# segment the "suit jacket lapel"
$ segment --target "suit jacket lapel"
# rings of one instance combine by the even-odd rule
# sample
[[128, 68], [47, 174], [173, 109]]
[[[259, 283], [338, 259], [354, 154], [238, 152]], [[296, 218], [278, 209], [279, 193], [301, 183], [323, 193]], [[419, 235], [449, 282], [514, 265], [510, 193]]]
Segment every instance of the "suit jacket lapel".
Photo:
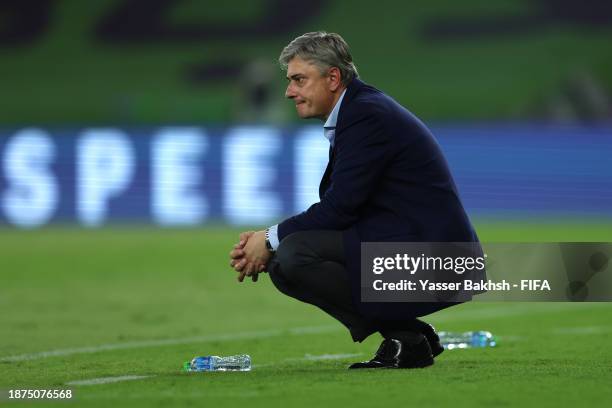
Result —
[[362, 87], [366, 85], [366, 84], [357, 78], [354, 78], [348, 86], [338, 113], [338, 116], [336, 126], [336, 134], [344, 128], [345, 124], [343, 119], [345, 115], [344, 114], [345, 110], [350, 109], [350, 103], [355, 96]]
[[320, 200], [328, 188], [331, 182], [331, 174], [333, 167], [333, 149], [330, 145], [329, 152], [329, 156], [328, 163], [326, 167], [325, 171], [320, 183], [319, 190], [319, 194]]
[[[342, 115], [351, 101], [359, 90], [359, 89], [366, 84], [360, 80], [356, 78], [351, 81], [348, 87], [340, 108], [336, 125], [336, 132], [335, 137], [337, 137], [341, 124]], [[331, 145], [329, 151], [329, 160], [325, 171], [320, 183], [319, 191], [320, 200], [331, 184], [331, 174], [333, 169], [334, 149]]]

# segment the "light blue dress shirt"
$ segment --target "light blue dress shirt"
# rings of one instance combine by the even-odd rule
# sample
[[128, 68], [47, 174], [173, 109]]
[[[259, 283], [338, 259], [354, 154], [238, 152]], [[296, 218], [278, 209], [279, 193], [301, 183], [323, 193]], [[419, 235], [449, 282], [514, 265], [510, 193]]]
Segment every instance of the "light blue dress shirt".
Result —
[[[335, 131], [339, 110], [344, 96], [346, 92], [346, 88], [342, 93], [339, 98], [323, 126], [324, 131], [324, 135], [329, 141], [331, 146], [334, 147], [335, 135]], [[267, 232], [267, 236], [272, 247], [275, 252], [280, 244], [278, 237], [278, 223], [268, 228]]]

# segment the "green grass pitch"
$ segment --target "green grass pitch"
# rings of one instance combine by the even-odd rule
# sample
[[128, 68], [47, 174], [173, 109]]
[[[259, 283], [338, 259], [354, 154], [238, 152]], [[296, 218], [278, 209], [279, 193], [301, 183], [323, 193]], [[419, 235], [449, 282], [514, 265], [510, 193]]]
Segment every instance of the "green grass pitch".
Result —
[[[366, 407], [385, 406], [521, 406], [525, 407], [606, 406], [612, 401], [612, 305], [604, 303], [474, 303], [457, 306], [426, 318], [440, 330], [490, 330], [501, 339], [498, 348], [445, 351], [431, 368], [419, 370], [347, 371], [348, 363], [370, 357], [381, 338], [373, 336], [362, 344], [354, 344], [342, 326], [318, 310], [277, 293], [267, 276], [257, 282], [237, 283], [228, 263], [228, 251], [238, 231], [220, 227], [192, 230], [169, 230], [119, 227], [100, 230], [53, 228], [35, 231], [0, 230], [0, 404], [6, 403], [8, 389], [72, 389], [75, 396], [69, 406], [131, 407], [170, 406], [316, 406], [327, 405]], [[612, 226], [609, 222], [571, 223], [501, 223], [481, 221], [476, 224], [482, 241], [612, 241]], [[180, 371], [182, 363], [196, 355], [250, 353], [254, 366], [252, 372], [187, 374]], [[84, 384], [78, 381], [139, 375], [143, 378], [108, 383]], [[31, 406], [41, 406], [54, 403], [37, 401]]]

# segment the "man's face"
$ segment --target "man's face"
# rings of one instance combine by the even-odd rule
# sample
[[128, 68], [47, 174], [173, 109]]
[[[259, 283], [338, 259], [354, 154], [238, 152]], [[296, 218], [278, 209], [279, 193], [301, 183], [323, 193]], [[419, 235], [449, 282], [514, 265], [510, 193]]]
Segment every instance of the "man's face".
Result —
[[300, 117], [304, 119], [309, 118], [317, 118], [325, 120], [333, 108], [334, 100], [334, 91], [338, 88], [337, 79], [332, 75], [322, 75], [319, 68], [315, 65], [298, 57], [294, 57], [288, 64], [287, 71], [287, 78], [289, 82], [285, 94], [287, 98], [292, 99], [295, 103], [297, 112]]

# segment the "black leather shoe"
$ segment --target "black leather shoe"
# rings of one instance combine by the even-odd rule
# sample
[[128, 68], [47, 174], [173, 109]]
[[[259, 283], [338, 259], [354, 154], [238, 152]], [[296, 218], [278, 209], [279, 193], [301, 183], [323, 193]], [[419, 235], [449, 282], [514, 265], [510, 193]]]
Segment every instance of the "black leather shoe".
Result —
[[428, 341], [432, 351], [432, 355], [435, 357], [441, 354], [444, 350], [444, 349], [440, 342], [440, 339], [433, 326], [427, 323], [420, 321], [422, 323], [419, 331], [426, 337]]
[[348, 367], [351, 369], [376, 368], [421, 368], [433, 365], [434, 361], [432, 351], [426, 338], [417, 344], [412, 344], [396, 339], [385, 339], [381, 344], [373, 359], [369, 361], [355, 363]]

